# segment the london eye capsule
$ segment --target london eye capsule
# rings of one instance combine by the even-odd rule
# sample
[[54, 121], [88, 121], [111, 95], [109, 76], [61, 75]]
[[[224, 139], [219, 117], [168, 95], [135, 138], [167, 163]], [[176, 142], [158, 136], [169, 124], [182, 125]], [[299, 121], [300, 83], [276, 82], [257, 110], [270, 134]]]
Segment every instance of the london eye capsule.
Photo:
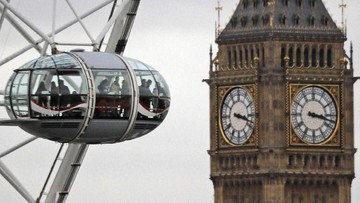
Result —
[[5, 92], [5, 106], [12, 121], [16, 121], [21, 128], [32, 135], [64, 143], [86, 143], [90, 144], [119, 142], [140, 137], [148, 133], [161, 124], [168, 112], [170, 104], [170, 95], [168, 87], [165, 81], [158, 71], [140, 61], [109, 53], [95, 52], [66, 52], [54, 55], [41, 57], [31, 61], [16, 69], [7, 84]]

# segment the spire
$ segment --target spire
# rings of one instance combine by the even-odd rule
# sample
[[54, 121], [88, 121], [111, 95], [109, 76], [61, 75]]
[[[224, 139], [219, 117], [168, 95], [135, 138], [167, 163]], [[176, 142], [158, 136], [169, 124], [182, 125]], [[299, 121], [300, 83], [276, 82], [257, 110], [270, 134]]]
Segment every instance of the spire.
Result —
[[216, 12], [217, 10], [218, 19], [216, 23], [215, 24], [215, 34], [216, 38], [220, 35], [221, 31], [221, 25], [220, 20], [221, 16], [221, 12], [223, 8], [220, 4], [220, 0], [218, 0], [218, 4], [215, 8]]
[[353, 44], [351, 40], [350, 45], [350, 68], [353, 69]]
[[210, 49], [209, 53], [210, 59], [210, 72], [212, 72], [213, 68], [213, 55], [212, 48], [212, 44], [210, 44]]
[[344, 0], [341, 0], [341, 4], [339, 4], [339, 8], [341, 9], [341, 13], [342, 19], [341, 24], [341, 28], [344, 34], [346, 34], [346, 21], [345, 23], [346, 19], [344, 22], [344, 11], [347, 6], [344, 2]]

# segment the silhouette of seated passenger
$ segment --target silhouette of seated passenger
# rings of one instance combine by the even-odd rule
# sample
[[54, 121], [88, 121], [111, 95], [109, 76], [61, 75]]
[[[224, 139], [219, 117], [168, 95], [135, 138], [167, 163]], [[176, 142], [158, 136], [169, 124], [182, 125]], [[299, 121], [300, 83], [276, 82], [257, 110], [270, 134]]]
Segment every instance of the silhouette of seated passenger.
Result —
[[80, 95], [75, 91], [73, 91], [71, 97], [71, 106], [74, 106], [79, 104], [82, 103], [82, 100]]
[[70, 103], [70, 97], [69, 99], [70, 92], [69, 88], [65, 85], [63, 80], [59, 80], [59, 93], [61, 94], [60, 99], [60, 108], [66, 108]]
[[48, 97], [43, 95], [47, 90], [45, 86], [45, 84], [42, 80], [42, 82], [40, 82], [39, 86], [35, 94], [38, 96], [38, 101], [41, 106], [46, 107], [47, 107], [48, 99]]
[[[140, 97], [140, 101], [147, 106], [146, 107], [146, 108], [150, 108], [151, 97], [153, 96], [149, 88], [150, 82], [146, 81], [146, 79], [142, 79], [141, 86], [139, 86]], [[151, 81], [150, 79], [149, 81]]]
[[54, 109], [58, 108], [59, 91], [58, 87], [57, 87], [55, 82], [53, 81], [51, 82], [50, 93], [51, 94], [50, 101], [50, 106], [53, 110]]
[[105, 79], [99, 84], [98, 89], [100, 94], [108, 94], [109, 88], [110, 83], [108, 79]]

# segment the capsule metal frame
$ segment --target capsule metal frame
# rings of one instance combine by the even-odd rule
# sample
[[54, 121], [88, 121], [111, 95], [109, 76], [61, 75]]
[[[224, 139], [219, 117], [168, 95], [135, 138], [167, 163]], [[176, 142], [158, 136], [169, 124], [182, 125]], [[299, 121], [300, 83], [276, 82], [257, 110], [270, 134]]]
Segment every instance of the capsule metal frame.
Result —
[[[18, 121], [18, 125], [24, 130], [36, 136], [64, 143], [79, 143], [96, 144], [120, 142], [141, 137], [156, 128], [166, 116], [170, 105], [170, 94], [167, 84], [158, 71], [139, 61], [115, 54], [99, 52], [65, 52], [56, 55], [41, 57], [30, 62], [15, 70], [6, 87], [5, 94], [5, 106], [11, 119]], [[97, 85], [97, 78], [105, 78], [101, 83], [106, 80], [108, 89], [112, 80], [119, 82], [119, 76], [123, 77], [122, 91], [124, 91], [124, 84], [130, 83], [130, 95], [121, 93], [113, 94], [100, 92], [101, 84]], [[80, 77], [80, 84], [74, 93], [61, 94], [60, 87], [67, 86], [63, 84], [66, 77]], [[146, 76], [149, 80], [147, 88], [154, 87], [153, 94], [143, 93], [143, 83], [139, 79]], [[58, 93], [50, 93], [50, 84], [54, 83]], [[75, 98], [81, 98], [81, 102], [74, 105], [68, 101]], [[62, 103], [66, 100], [66, 107], [62, 107]], [[77, 83], [68, 78], [67, 82]], [[44, 89], [40, 90], [43, 82]], [[106, 75], [99, 75], [102, 71]], [[19, 93], [26, 89], [26, 93]], [[69, 76], [65, 74], [74, 74]], [[154, 93], [157, 88], [157, 94]]]

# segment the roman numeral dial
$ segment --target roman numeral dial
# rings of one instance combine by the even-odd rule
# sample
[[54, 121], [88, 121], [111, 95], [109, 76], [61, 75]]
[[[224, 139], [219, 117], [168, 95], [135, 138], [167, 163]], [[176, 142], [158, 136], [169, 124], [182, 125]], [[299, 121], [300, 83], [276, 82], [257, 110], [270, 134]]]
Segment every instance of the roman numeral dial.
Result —
[[255, 108], [254, 101], [250, 93], [244, 88], [240, 87], [230, 89], [226, 94], [221, 105], [220, 119], [221, 131], [226, 141], [234, 145], [240, 145], [245, 143], [251, 136], [254, 129], [255, 121]]
[[308, 86], [301, 89], [295, 94], [290, 109], [290, 121], [292, 125], [294, 131], [297, 136], [303, 141], [310, 144], [317, 144], [322, 143], [326, 141], [333, 135], [337, 125], [338, 121], [338, 112], [336, 103], [334, 99], [330, 93], [325, 89], [321, 87], [315, 86]]

